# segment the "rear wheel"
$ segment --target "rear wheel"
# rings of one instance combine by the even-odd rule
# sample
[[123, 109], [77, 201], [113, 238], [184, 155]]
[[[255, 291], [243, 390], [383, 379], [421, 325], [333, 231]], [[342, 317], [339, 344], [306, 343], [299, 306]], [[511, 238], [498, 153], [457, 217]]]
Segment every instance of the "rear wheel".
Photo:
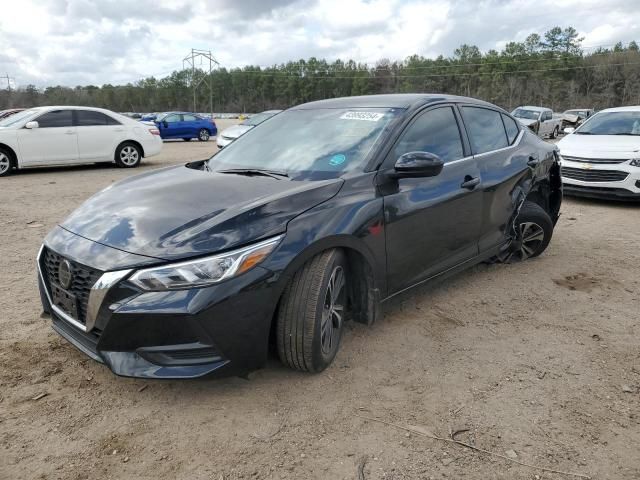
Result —
[[277, 344], [279, 356], [282, 362], [291, 368], [308, 372], [320, 372], [331, 364], [339, 348], [345, 317], [347, 293], [347, 263], [344, 253], [339, 250], [330, 250], [316, 256], [305, 264], [295, 275], [285, 290], [280, 304], [277, 321]]
[[0, 149], [0, 177], [10, 175], [12, 171], [13, 167], [13, 163], [11, 154], [7, 151], [3, 149]]
[[127, 142], [120, 145], [116, 151], [115, 158], [115, 162], [119, 167], [128, 168], [132, 168], [136, 167], [140, 164], [142, 156], [141, 150], [138, 146], [133, 143]]
[[198, 140], [201, 141], [208, 141], [210, 137], [210, 134], [208, 130], [206, 129], [201, 129], [199, 132], [198, 136]]
[[557, 126], [556, 126], [551, 134], [550, 138], [553, 139], [554, 139], [558, 137], [559, 130]]
[[546, 249], [551, 239], [553, 232], [553, 223], [547, 212], [537, 204], [526, 200], [520, 211], [516, 220], [516, 236], [497, 258], [497, 261], [504, 263], [513, 263], [523, 261], [529, 258], [537, 257]]

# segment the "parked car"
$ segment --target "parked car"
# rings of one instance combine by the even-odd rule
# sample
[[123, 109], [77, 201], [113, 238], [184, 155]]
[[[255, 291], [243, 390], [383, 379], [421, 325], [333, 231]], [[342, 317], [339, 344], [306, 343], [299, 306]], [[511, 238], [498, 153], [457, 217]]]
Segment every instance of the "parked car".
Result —
[[25, 109], [19, 108], [15, 109], [0, 110], [0, 120], [20, 112], [24, 110]]
[[575, 195], [623, 200], [640, 200], [640, 105], [603, 110], [593, 115], [576, 129], [570, 128], [566, 129], [569, 134], [558, 143], [562, 159], [562, 175], [565, 192]]
[[0, 121], [0, 176], [8, 175], [15, 169], [37, 166], [64, 165], [105, 162], [115, 162], [118, 166], [126, 168], [138, 167], [143, 157], [154, 156], [160, 152], [162, 145], [158, 129], [153, 126], [145, 126], [139, 122], [108, 110], [86, 107], [62, 106], [49, 106], [25, 110]]
[[264, 366], [271, 338], [282, 362], [296, 370], [319, 372], [330, 364], [338, 351], [346, 319], [371, 324], [379, 315], [380, 303], [410, 288], [488, 260], [517, 261], [541, 255], [551, 239], [563, 196], [556, 147], [536, 137], [500, 108], [475, 99], [443, 95], [403, 94], [340, 98], [303, 104], [277, 115], [206, 160], [153, 171], [121, 181], [96, 194], [48, 234], [38, 256], [39, 282], [44, 310], [51, 313], [53, 328], [78, 348], [119, 375], [158, 378], [190, 378], [216, 373], [243, 373]]
[[163, 113], [157, 112], [154, 113], [149, 113], [141, 115], [140, 120], [139, 118], [140, 121], [149, 122], [155, 122], [156, 118]]
[[185, 112], [167, 112], [156, 117], [155, 123], [160, 131], [160, 134], [163, 139], [177, 139], [181, 138], [186, 141], [196, 138], [200, 141], [208, 141], [210, 137], [217, 135], [217, 127], [213, 119], [205, 118], [193, 113]]
[[565, 128], [569, 127], [574, 129], [581, 124], [592, 115], [596, 112], [592, 109], [571, 109], [564, 112], [563, 111], [562, 118], [561, 130], [563, 133]]
[[217, 145], [219, 148], [223, 148], [246, 132], [282, 111], [280, 110], [269, 110], [252, 116], [238, 124], [223, 130], [217, 138]]
[[541, 107], [527, 106], [523, 106], [515, 109], [511, 114], [517, 118], [519, 122], [530, 129], [541, 138], [548, 137], [552, 139], [556, 138], [561, 130], [562, 119], [553, 115], [552, 109]]

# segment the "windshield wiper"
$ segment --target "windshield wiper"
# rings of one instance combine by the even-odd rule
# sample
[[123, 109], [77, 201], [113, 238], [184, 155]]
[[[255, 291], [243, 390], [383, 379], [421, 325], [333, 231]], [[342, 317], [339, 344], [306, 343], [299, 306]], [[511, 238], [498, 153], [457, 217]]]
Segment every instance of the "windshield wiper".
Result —
[[592, 133], [591, 132], [587, 132], [578, 131], [574, 132], [575, 134], [586, 135], [592, 135]]
[[616, 133], [612, 135], [616, 135], [633, 136], [640, 136], [640, 134], [634, 133]]
[[269, 177], [274, 178], [279, 180], [282, 178], [289, 178], [289, 175], [284, 171], [264, 169], [250, 168], [242, 169], [244, 168], [235, 168], [237, 169], [232, 169], [216, 170], [217, 173], [229, 174], [248, 175], [260, 175]]

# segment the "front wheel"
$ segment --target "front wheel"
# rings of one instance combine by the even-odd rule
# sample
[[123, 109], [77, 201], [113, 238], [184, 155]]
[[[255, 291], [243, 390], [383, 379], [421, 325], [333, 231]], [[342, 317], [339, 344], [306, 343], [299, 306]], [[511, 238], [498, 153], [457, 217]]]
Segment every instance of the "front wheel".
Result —
[[556, 126], [550, 136], [551, 139], [554, 139], [558, 137], [559, 130], [557, 126]]
[[201, 129], [199, 132], [198, 136], [198, 140], [201, 141], [208, 141], [210, 137], [210, 134], [208, 130], [206, 129]]
[[142, 156], [141, 150], [138, 146], [133, 143], [125, 143], [120, 145], [116, 151], [115, 158], [115, 162], [119, 167], [126, 168], [132, 168], [136, 167], [140, 164]]
[[539, 256], [547, 247], [551, 239], [553, 232], [553, 223], [547, 212], [537, 204], [529, 201], [525, 201], [516, 219], [516, 235], [505, 249], [497, 256], [496, 260], [502, 263], [513, 263], [522, 261]]
[[339, 250], [330, 250], [316, 256], [305, 264], [294, 276], [285, 290], [279, 306], [277, 321], [277, 346], [280, 359], [283, 363], [291, 368], [307, 372], [320, 372], [331, 364], [339, 348], [345, 317], [347, 294], [347, 264], [345, 254]]
[[0, 149], [0, 177], [9, 175], [12, 173], [13, 163], [11, 157], [9, 153], [3, 149]]

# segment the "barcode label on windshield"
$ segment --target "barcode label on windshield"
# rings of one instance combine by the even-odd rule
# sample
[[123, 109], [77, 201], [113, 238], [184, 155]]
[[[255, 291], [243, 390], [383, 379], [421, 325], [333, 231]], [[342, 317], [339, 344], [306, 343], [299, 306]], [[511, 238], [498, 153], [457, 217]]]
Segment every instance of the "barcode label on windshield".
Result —
[[384, 113], [367, 112], [351, 111], [343, 114], [339, 119], [355, 120], [370, 121], [376, 122], [380, 120], [380, 119], [384, 117]]

